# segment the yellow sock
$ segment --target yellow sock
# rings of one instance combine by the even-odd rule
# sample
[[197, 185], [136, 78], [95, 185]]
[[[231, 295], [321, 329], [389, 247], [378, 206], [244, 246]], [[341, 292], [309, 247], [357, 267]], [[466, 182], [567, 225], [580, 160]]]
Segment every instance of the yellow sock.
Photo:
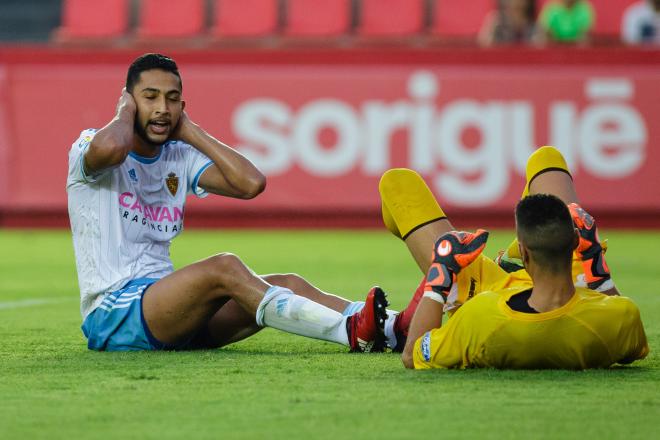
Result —
[[401, 238], [401, 235], [399, 231], [395, 221], [391, 214], [387, 208], [384, 202], [382, 202], [381, 207], [383, 221], [387, 229], [394, 235], [399, 238]]
[[505, 252], [505, 256], [509, 258], [519, 259], [523, 258], [522, 257], [519, 250], [518, 243], [517, 239], [514, 239], [513, 241], [508, 247]]
[[[551, 146], [543, 146], [530, 155], [526, 167], [526, 184], [521, 199], [529, 195], [529, 186], [533, 179], [542, 173], [549, 170], [562, 170], [570, 175], [567, 164], [560, 151]], [[518, 246], [517, 238], [507, 247], [506, 254], [509, 258], [515, 258], [520, 259], [521, 257]]]
[[389, 170], [383, 174], [379, 184], [382, 206], [383, 220], [387, 228], [395, 235], [404, 239], [412, 232], [421, 226], [446, 217], [429, 188], [419, 174], [409, 169], [400, 168]]
[[570, 172], [561, 152], [554, 147], [550, 146], [543, 146], [536, 150], [528, 159], [526, 167], [526, 183], [521, 199], [529, 195], [529, 186], [533, 179], [542, 173], [549, 170], [561, 170], [565, 172], [570, 176]]

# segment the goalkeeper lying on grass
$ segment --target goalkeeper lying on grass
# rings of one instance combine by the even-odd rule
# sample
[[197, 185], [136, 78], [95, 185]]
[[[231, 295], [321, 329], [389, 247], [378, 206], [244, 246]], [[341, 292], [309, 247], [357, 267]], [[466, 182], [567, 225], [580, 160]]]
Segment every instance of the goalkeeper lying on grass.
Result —
[[[410, 170], [398, 169], [387, 171], [380, 182], [384, 222], [392, 232], [403, 239], [420, 267], [428, 275], [414, 296], [413, 303], [419, 301], [408, 332], [402, 359], [406, 368], [462, 368], [469, 367], [577, 369], [607, 367], [617, 363], [625, 364], [645, 357], [649, 351], [638, 309], [630, 299], [620, 296], [611, 279], [593, 218], [579, 206], [572, 180], [562, 155], [553, 147], [543, 147], [532, 154], [527, 165], [527, 183], [524, 194], [515, 211], [517, 240], [498, 260], [499, 265], [481, 254], [489, 234], [483, 230], [472, 233], [455, 231], [419, 175]], [[444, 311], [453, 314], [444, 326], [440, 327]], [[435, 243], [432, 253], [429, 243]]]

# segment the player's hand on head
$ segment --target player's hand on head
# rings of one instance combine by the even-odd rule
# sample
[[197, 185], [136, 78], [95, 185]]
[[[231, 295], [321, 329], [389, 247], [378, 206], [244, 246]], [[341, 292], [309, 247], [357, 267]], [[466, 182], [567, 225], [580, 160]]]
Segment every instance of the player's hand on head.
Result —
[[177, 125], [170, 136], [171, 139], [176, 140], [181, 140], [187, 142], [188, 133], [193, 123], [185, 111], [182, 111], [178, 121]]
[[128, 92], [125, 86], [122, 90], [122, 93], [119, 99], [116, 110], [118, 114], [125, 110], [129, 112], [133, 115], [135, 114], [137, 107], [136, 103], [132, 95]]

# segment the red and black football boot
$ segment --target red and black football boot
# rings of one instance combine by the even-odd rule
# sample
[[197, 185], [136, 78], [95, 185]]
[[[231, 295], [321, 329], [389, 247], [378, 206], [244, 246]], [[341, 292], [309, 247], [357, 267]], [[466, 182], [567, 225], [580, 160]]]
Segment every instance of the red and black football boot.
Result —
[[386, 309], [388, 305], [386, 295], [380, 287], [373, 287], [368, 294], [363, 309], [349, 317], [346, 323], [350, 348], [352, 352], [383, 352], [386, 346], [386, 339], [384, 333], [384, 326], [387, 315]]

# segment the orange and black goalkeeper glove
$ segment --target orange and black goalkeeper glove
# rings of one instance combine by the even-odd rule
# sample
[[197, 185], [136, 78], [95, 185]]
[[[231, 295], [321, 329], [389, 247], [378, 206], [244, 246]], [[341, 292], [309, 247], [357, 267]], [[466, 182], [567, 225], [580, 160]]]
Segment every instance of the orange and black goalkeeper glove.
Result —
[[458, 273], [475, 260], [485, 248], [489, 233], [479, 228], [475, 233], [452, 231], [441, 236], [436, 242], [433, 251], [433, 258], [432, 263], [427, 273], [425, 288], [425, 292], [433, 292], [441, 297], [443, 303], [445, 302]]
[[571, 203], [568, 206], [575, 225], [579, 232], [579, 243], [575, 252], [582, 262], [586, 283], [589, 288], [595, 290], [606, 290], [612, 286], [610, 271], [606, 263], [604, 256], [604, 251], [599, 239], [597, 227], [594, 218], [576, 203]]

